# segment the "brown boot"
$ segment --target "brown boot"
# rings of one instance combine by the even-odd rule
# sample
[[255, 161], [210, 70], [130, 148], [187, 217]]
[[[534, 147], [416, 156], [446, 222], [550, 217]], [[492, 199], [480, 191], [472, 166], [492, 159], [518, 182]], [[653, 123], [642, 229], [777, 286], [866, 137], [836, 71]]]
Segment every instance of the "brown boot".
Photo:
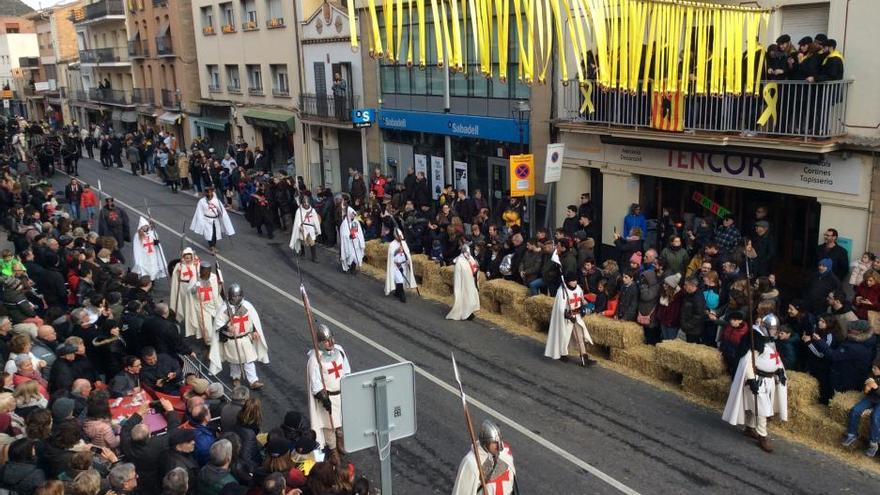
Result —
[[757, 433], [755, 429], [750, 427], [746, 427], [743, 431], [744, 436], [758, 440], [761, 438]]
[[768, 437], [767, 436], [763, 436], [758, 438], [758, 443], [761, 449], [768, 453], [772, 453], [773, 452], [773, 448], [769, 441]]

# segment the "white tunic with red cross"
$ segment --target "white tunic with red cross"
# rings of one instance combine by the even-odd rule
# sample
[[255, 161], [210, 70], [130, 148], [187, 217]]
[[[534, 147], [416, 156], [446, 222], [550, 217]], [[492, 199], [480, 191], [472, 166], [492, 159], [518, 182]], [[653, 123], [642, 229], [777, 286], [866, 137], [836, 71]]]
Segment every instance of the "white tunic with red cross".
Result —
[[196, 277], [200, 263], [198, 257], [194, 257], [193, 261], [189, 263], [182, 260], [176, 265], [172, 273], [170, 287], [170, 296], [169, 305], [181, 322], [186, 316], [186, 309], [190, 299], [186, 294], [190, 280]]
[[[732, 382], [730, 392], [722, 416], [723, 420], [733, 425], [745, 424], [745, 412], [749, 411], [757, 416], [764, 417], [778, 416], [780, 420], [787, 421], [788, 417], [787, 396], [787, 387], [777, 375], [780, 369], [784, 372], [784, 366], [774, 342], [765, 342], [763, 352], [752, 351], [754, 355], [754, 365], [761, 373], [755, 373], [752, 361], [752, 354], [748, 352], [741, 358]], [[759, 384], [758, 394], [753, 393], [747, 382], [752, 379], [756, 379]], [[762, 372], [773, 376], [759, 376]]]
[[[344, 376], [351, 373], [351, 368], [347, 355], [342, 347], [336, 343], [331, 351], [320, 350], [320, 361], [315, 359], [313, 349], [308, 352], [307, 372], [309, 395], [309, 401], [312, 429], [317, 432], [322, 428], [331, 428], [331, 423], [329, 415], [322, 405], [314, 399], [314, 395], [323, 391], [325, 386], [329, 396], [332, 407], [332, 422], [334, 427], [338, 428], [342, 426], [341, 407], [341, 381]], [[320, 444], [324, 443], [322, 439], [317, 439]]]
[[210, 273], [208, 280], [200, 280], [198, 276], [191, 278], [186, 292], [190, 298], [185, 306], [186, 314], [185, 319], [186, 335], [202, 339], [204, 334], [209, 338], [214, 324], [214, 319], [220, 299], [220, 292], [218, 280], [215, 273]]
[[[488, 453], [484, 450], [482, 446], [478, 446], [482, 465], [487, 472], [489, 468], [494, 468], [485, 478], [488, 495], [509, 495], [513, 493], [516, 473], [513, 456], [510, 447], [507, 443], [503, 443], [503, 447], [499, 453], [498, 458], [493, 461]], [[472, 451], [467, 453], [460, 463], [452, 495], [473, 495], [482, 494], [479, 474]]]
[[[258, 312], [250, 302], [242, 300], [239, 307], [228, 309], [227, 304], [221, 300], [217, 306], [217, 311], [214, 317], [214, 329], [209, 351], [210, 371], [215, 374], [222, 370], [222, 362], [230, 363], [234, 365], [252, 363], [257, 361], [268, 364], [268, 349]], [[221, 334], [226, 337], [225, 342], [220, 338]]]

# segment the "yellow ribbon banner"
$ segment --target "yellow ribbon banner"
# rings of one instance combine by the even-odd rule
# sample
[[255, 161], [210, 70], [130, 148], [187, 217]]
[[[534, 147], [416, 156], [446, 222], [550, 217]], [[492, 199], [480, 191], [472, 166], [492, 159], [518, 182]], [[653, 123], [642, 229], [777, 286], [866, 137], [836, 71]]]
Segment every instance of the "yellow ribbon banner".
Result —
[[583, 114], [586, 110], [591, 114], [595, 112], [594, 105], [592, 101], [593, 87], [592, 81], [586, 80], [580, 87], [580, 91], [584, 98], [583, 102], [580, 108], [579, 113]]
[[775, 126], [777, 119], [778, 84], [774, 82], [765, 85], [763, 91], [763, 96], [766, 106], [763, 112], [759, 117], [757, 121], [757, 125], [765, 125], [772, 118]]

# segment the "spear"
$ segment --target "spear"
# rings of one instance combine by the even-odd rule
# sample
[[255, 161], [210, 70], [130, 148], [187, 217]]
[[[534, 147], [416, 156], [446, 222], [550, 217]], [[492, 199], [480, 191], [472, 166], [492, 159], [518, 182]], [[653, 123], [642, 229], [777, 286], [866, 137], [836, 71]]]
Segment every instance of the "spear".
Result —
[[451, 356], [455, 379], [458, 385], [461, 400], [467, 427], [473, 451], [477, 469], [483, 494], [488, 494], [487, 485], [480, 461], [478, 446], [467, 404], [467, 400], [460, 377], [456, 361], [453, 352]]
[[[314, 321], [306, 289], [304, 284], [301, 279], [300, 289], [305, 313], [311, 337], [314, 357], [320, 369], [320, 356], [317, 339], [317, 334], [314, 325]], [[327, 394], [328, 390], [327, 389], [323, 371], [320, 371], [319, 375], [321, 379], [321, 383], [324, 394]], [[335, 431], [335, 426], [332, 414], [332, 406], [327, 412], [330, 423], [331, 430]], [[300, 272], [300, 277], [302, 276]]]
[[[746, 280], [746, 289], [747, 305], [749, 314], [748, 316], [749, 320], [755, 319], [752, 310], [751, 281], [750, 278], [750, 262], [747, 255], [745, 258]], [[757, 379], [757, 372], [755, 350], [755, 343], [754, 328], [749, 328], [750, 344], [750, 350], [751, 362], [755, 379]], [[755, 417], [755, 423], [757, 426], [758, 408], [758, 393], [753, 391], [755, 407], [754, 415]]]

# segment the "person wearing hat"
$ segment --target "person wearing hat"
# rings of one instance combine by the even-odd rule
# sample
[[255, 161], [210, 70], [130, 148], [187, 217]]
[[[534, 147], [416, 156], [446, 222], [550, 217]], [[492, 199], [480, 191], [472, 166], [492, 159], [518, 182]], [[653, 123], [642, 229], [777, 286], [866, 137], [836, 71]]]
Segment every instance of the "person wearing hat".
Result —
[[[473, 445], [469, 450], [460, 463], [451, 495], [469, 495], [480, 493], [483, 480], [488, 493], [498, 495], [511, 495], [518, 493], [516, 479], [516, 472], [513, 455], [509, 444], [503, 440], [499, 427], [492, 421], [487, 419], [483, 421], [478, 435], [477, 452], [473, 452]], [[478, 465], [483, 470], [483, 477], [477, 470]]]
[[74, 362], [76, 358], [77, 347], [71, 343], [65, 341], [57, 346], [55, 352], [57, 357], [50, 370], [48, 379], [49, 385], [49, 391], [53, 394], [58, 391], [69, 391], [74, 381], [78, 376]]
[[98, 214], [98, 234], [101, 236], [112, 236], [117, 242], [120, 253], [126, 242], [131, 242], [131, 235], [128, 215], [124, 209], [117, 208], [113, 197], [106, 197], [104, 206]]
[[841, 288], [841, 283], [833, 273], [832, 268], [833, 264], [830, 258], [821, 258], [817, 265], [817, 270], [806, 286], [803, 296], [807, 311], [815, 315], [820, 315], [826, 312], [828, 305], [827, 299], [829, 294]]
[[317, 263], [316, 254], [316, 245], [317, 237], [321, 235], [321, 220], [317, 212], [311, 205], [308, 197], [304, 196], [300, 199], [300, 204], [294, 215], [294, 221], [289, 244], [290, 249], [304, 257], [305, 255], [305, 247], [309, 248], [312, 261]]
[[186, 289], [191, 280], [197, 276], [200, 264], [200, 260], [191, 247], [187, 247], [182, 251], [180, 260], [175, 266], [171, 275], [169, 304], [175, 316], [178, 321], [184, 321], [187, 311], [188, 305], [193, 302]]
[[580, 364], [585, 367], [595, 365], [596, 361], [592, 360], [586, 352], [585, 341], [594, 344], [582, 317], [586, 312], [583, 291], [577, 283], [577, 273], [567, 273], [564, 277], [564, 284], [559, 285], [552, 309], [547, 341], [544, 354], [548, 358], [566, 361], [570, 344], [573, 340], [580, 351], [579, 358]]
[[819, 81], [837, 81], [843, 79], [844, 71], [844, 60], [842, 55], [837, 49], [837, 42], [833, 39], [826, 39], [820, 42], [821, 47], [820, 51], [822, 58], [817, 79]]
[[234, 228], [227, 212], [220, 200], [216, 197], [213, 185], [209, 185], [205, 190], [204, 196], [200, 199], [198, 203], [190, 225], [190, 230], [204, 237], [213, 253], [217, 253], [216, 243], [221, 239], [223, 234], [230, 236], [235, 234]]
[[774, 314], [768, 314], [752, 326], [752, 337], [745, 337], [754, 345], [742, 346], [744, 353], [739, 360], [722, 417], [724, 421], [734, 426], [745, 425], [744, 436], [757, 440], [758, 446], [768, 454], [774, 450], [768, 438], [767, 418], [777, 415], [782, 422], [788, 420], [787, 396], [787, 378], [786, 371], [777, 351], [775, 342], [779, 328], [779, 320]]
[[341, 346], [337, 344], [331, 330], [324, 324], [320, 324], [317, 329], [318, 353], [316, 357], [314, 349], [309, 349], [306, 370], [309, 393], [308, 404], [312, 428], [315, 432], [317, 442], [331, 451], [331, 456], [340, 456], [345, 453], [342, 443], [341, 388], [341, 379], [352, 372], [347, 354]]
[[681, 273], [675, 272], [664, 278], [663, 286], [661, 288], [655, 316], [660, 325], [661, 335], [661, 340], [673, 340], [678, 338], [680, 323], [680, 316], [683, 293], [680, 287], [680, 283], [682, 277]]
[[132, 271], [139, 274], [149, 276], [154, 281], [158, 279], [167, 277], [167, 263], [163, 249], [156, 234], [155, 228], [152, 223], [140, 215], [137, 231], [136, 239], [132, 247], [133, 255], [133, 264]]
[[201, 262], [199, 268], [197, 276], [190, 279], [186, 293], [189, 299], [185, 305], [185, 336], [190, 337], [195, 337], [202, 340], [206, 345], [210, 344], [214, 326], [214, 321], [221, 296], [217, 274], [212, 269], [212, 265], [206, 262]]
[[230, 373], [234, 386], [238, 385], [242, 378], [246, 379], [250, 388], [255, 391], [264, 387], [259, 380], [255, 363], [258, 361], [265, 364], [269, 364], [268, 349], [259, 314], [251, 303], [243, 298], [243, 290], [238, 283], [231, 283], [228, 290], [226, 301], [219, 300], [212, 331], [209, 354], [209, 369], [212, 374], [216, 374], [223, 370], [221, 365], [225, 362], [230, 364]]
[[186, 428], [178, 428], [168, 433], [168, 443], [169, 449], [160, 459], [160, 464], [158, 473], [160, 478], [164, 478], [166, 474], [175, 468], [181, 468], [187, 471], [189, 482], [190, 494], [194, 487], [200, 467], [196, 460], [192, 457], [195, 449], [196, 437], [196, 432], [192, 429]]

